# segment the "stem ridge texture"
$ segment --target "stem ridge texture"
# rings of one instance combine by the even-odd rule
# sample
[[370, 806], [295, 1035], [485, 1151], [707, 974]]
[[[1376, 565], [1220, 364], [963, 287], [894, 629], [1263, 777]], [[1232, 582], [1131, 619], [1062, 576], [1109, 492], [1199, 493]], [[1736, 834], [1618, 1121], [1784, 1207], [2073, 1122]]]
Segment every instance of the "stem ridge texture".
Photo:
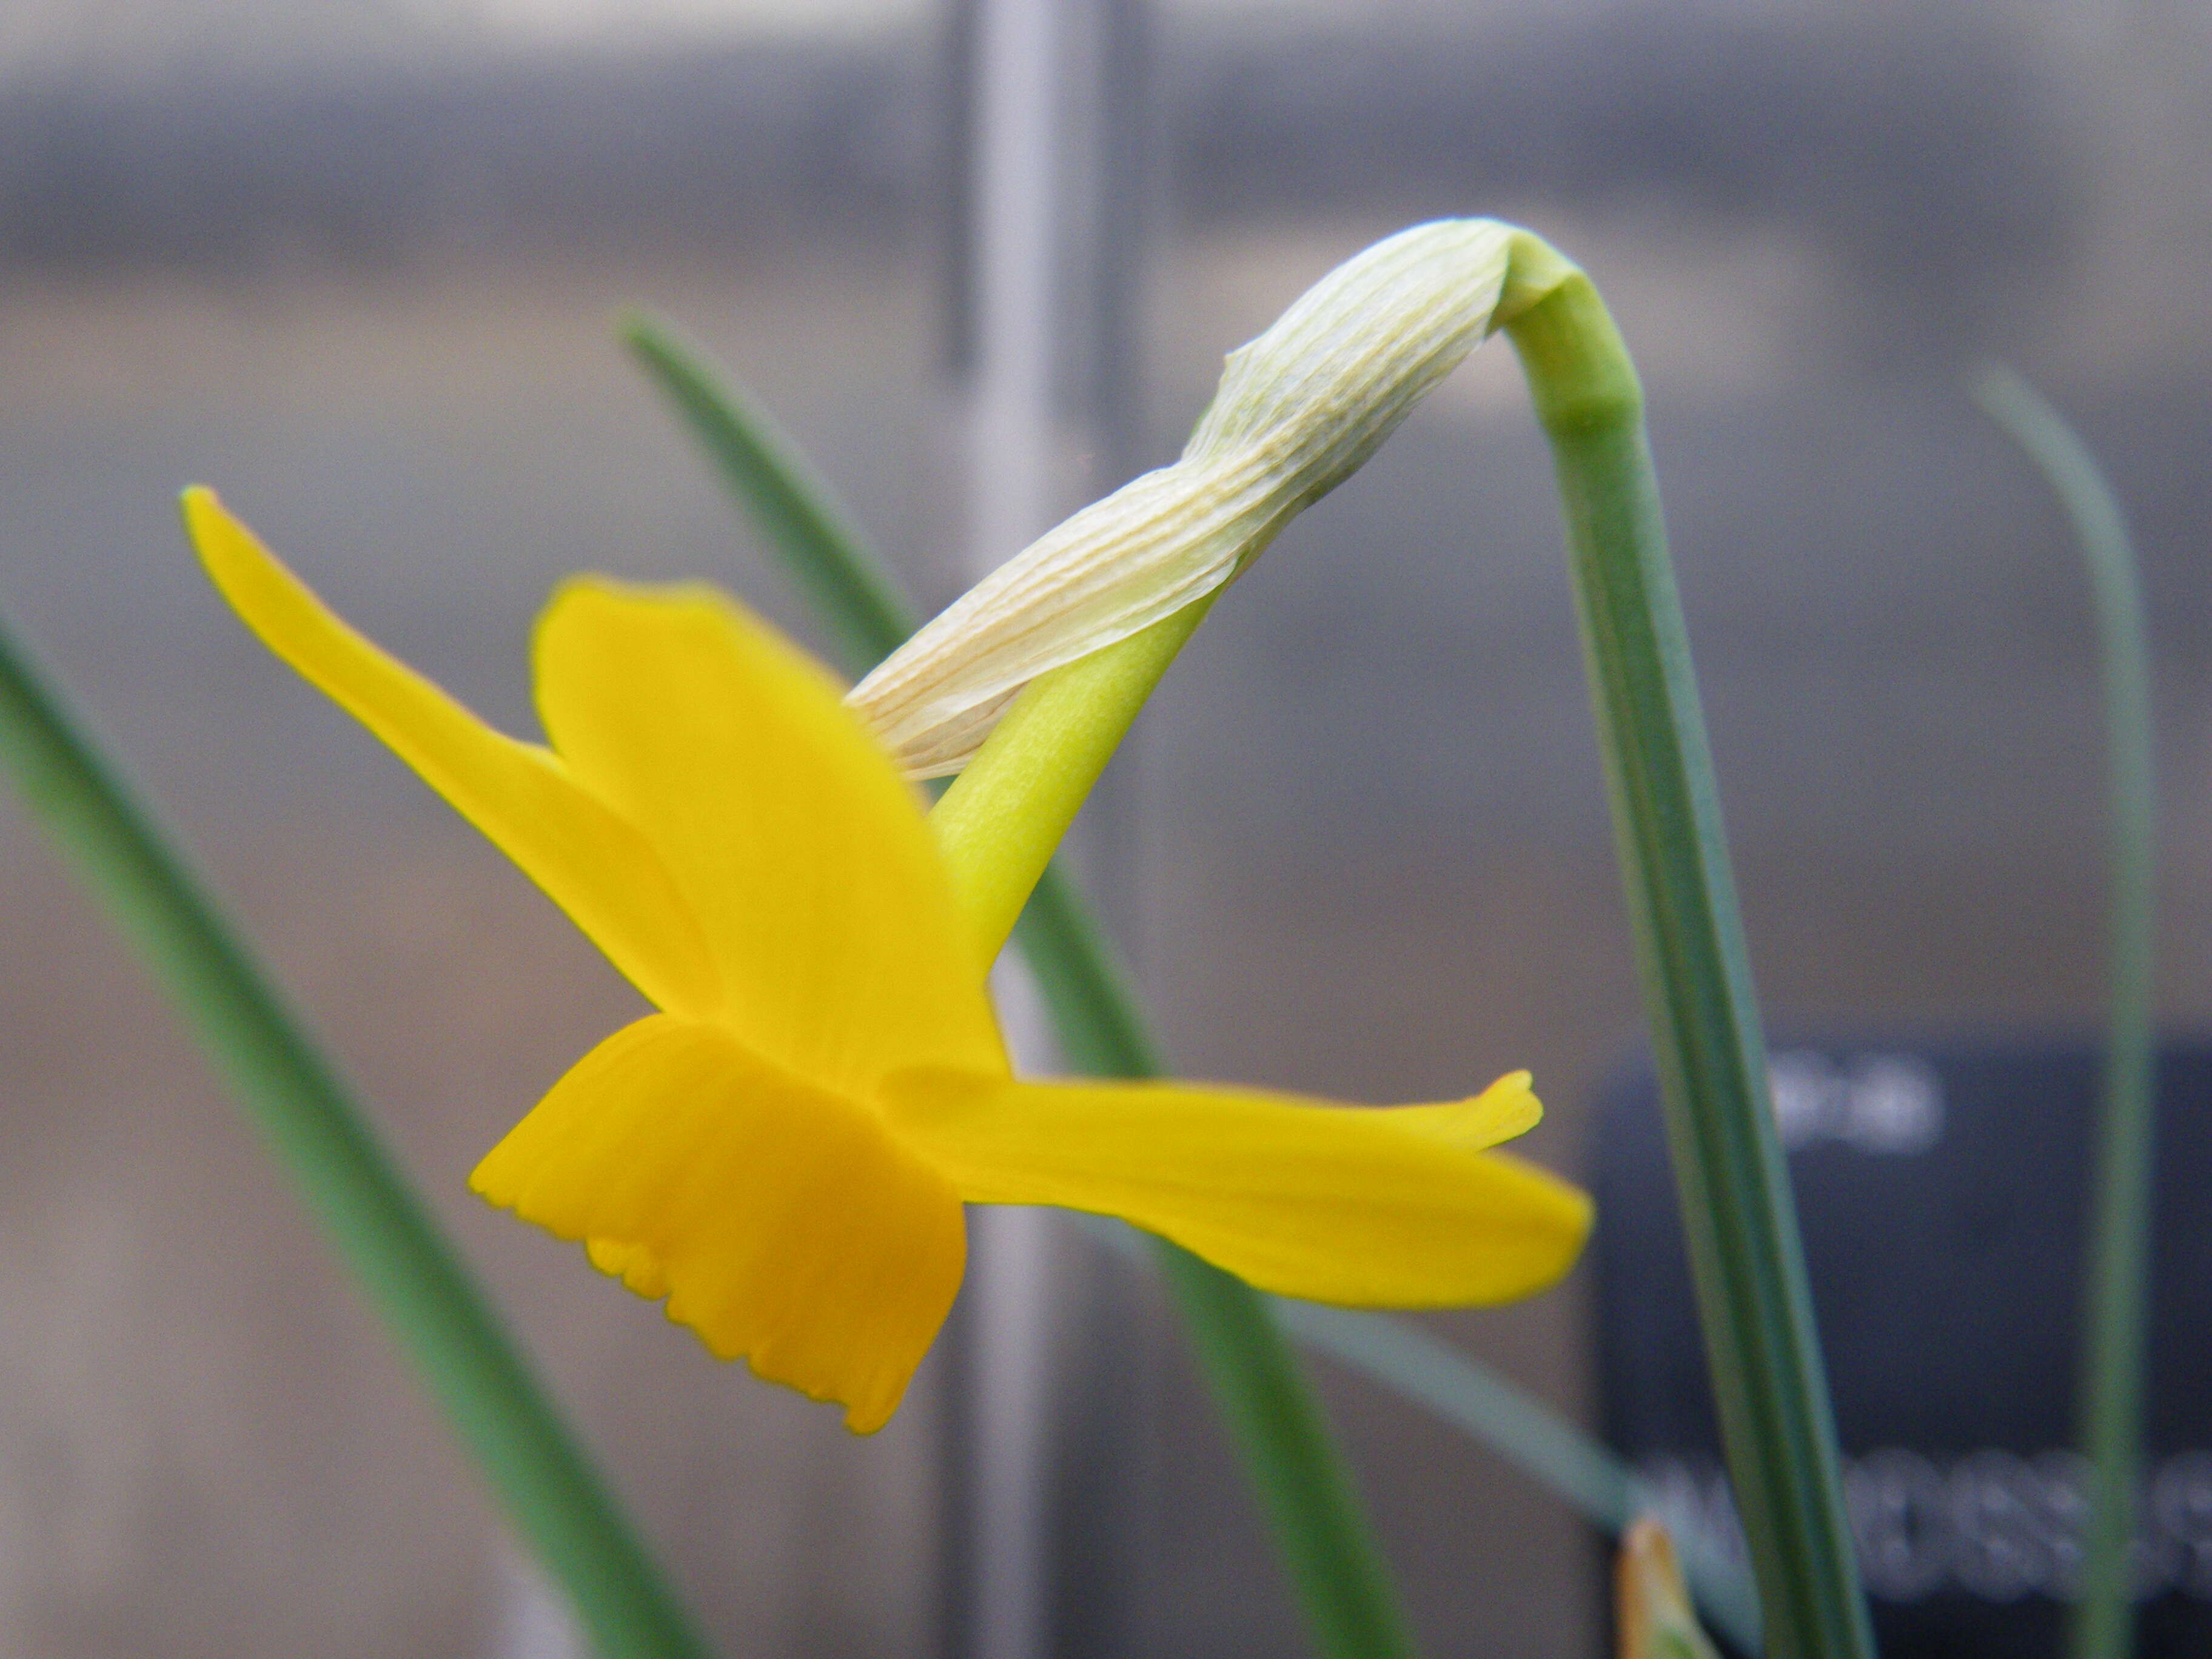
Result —
[[1728, 1463], [1752, 1553], [1769, 1650], [1778, 1659], [1872, 1659], [1871, 1628], [1854, 1568], [1827, 1394], [1791, 1195], [1769, 1103], [1766, 1061], [1680, 599], [1674, 581], [1634, 367], [1595, 287], [1577, 273], [1507, 325], [1554, 456], [1587, 663], [1690, 1256]]

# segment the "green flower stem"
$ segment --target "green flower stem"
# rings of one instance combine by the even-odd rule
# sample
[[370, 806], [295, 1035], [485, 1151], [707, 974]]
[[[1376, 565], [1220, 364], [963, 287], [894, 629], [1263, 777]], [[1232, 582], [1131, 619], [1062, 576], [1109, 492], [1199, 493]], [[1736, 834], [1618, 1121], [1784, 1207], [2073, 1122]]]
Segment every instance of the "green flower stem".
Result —
[[29, 807], [145, 958], [356, 1276], [370, 1292], [546, 1571], [564, 1587], [602, 1659], [702, 1659], [708, 1650], [605, 1486], [471, 1277], [336, 1076], [145, 811], [17, 645], [0, 630], [0, 757]]
[[2108, 765], [2109, 1002], [2085, 1297], [2079, 1404], [2081, 1447], [2091, 1467], [2088, 1521], [2083, 1540], [2081, 1591], [2069, 1635], [2073, 1659], [2120, 1659], [2132, 1649], [2135, 1604], [2132, 1549], [2141, 1460], [2155, 1126], [2154, 978], [2157, 817], [2149, 645], [2136, 558], [2119, 505], [2093, 457], [2057, 410], [2015, 372], [1994, 366], [1976, 377], [1970, 388], [1979, 406], [2028, 455], [2059, 501], [2073, 526], [2091, 582], [2100, 655]]
[[1577, 274], [1507, 325], [1554, 456], [1595, 713], [1688, 1245], [1727, 1458], [1774, 1659], [1872, 1659], [1870, 1625], [1855, 1577], [1828, 1401], [1791, 1197], [1769, 1103], [1766, 1063], [1684, 621], [1670, 565], [1634, 366], [1595, 287]]
[[[946, 793], [934, 821], [947, 842], [1009, 860], [1006, 875], [969, 874], [972, 896], [988, 904], [991, 956], [1018, 910], [1016, 939], [1036, 975], [1068, 1063], [1091, 1076], [1139, 1078], [1159, 1074], [1160, 1059], [1115, 954], [1059, 864], [1045, 862], [1133, 714], [1205, 611], [1194, 605], [1097, 656], [1040, 678], [994, 734], [1000, 760], [971, 766]], [[1413, 1651], [1393, 1589], [1307, 1377], [1257, 1291], [1163, 1239], [1149, 1241], [1271, 1524], [1289, 1577], [1324, 1654], [1334, 1659], [1396, 1659]], [[891, 576], [758, 410], [666, 325], [641, 317], [625, 323], [624, 340], [705, 447], [741, 508], [751, 517], [841, 641], [847, 669], [861, 673], [905, 641], [916, 620]], [[1028, 784], [1042, 791], [1032, 823], [1012, 802], [1015, 756], [1033, 757], [1062, 725], [1079, 756], [1073, 764], [1030, 771]]]

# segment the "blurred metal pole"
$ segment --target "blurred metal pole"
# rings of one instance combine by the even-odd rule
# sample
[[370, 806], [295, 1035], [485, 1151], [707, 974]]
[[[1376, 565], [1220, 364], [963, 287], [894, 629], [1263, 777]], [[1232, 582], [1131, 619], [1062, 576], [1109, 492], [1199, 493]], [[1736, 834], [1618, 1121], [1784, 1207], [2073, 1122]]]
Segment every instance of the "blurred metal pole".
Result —
[[977, 574], [1002, 562], [1053, 523], [1057, 416], [1055, 392], [1060, 210], [1059, 167], [1062, 146], [1062, 0], [980, 0], [976, 28], [975, 398], [976, 447], [974, 461], [972, 548]]
[[[1054, 388], [1062, 62], [1060, 0], [979, 0], [975, 40], [975, 392], [970, 507], [972, 573], [980, 574], [1001, 562], [1052, 524], [1057, 428]], [[971, 1558], [969, 1659], [1045, 1659], [1052, 1647], [1048, 1535], [1051, 1476], [1051, 1219], [1037, 1209], [981, 1207], [972, 1212]], [[1018, 1063], [1035, 1062], [1042, 1033], [1034, 1000], [1001, 976], [1000, 1001]]]
[[[970, 389], [968, 562], [971, 578], [1002, 562], [1074, 506], [1138, 471], [1142, 447], [1136, 299], [1145, 230], [1142, 0], [956, 0], [956, 203], [963, 209], [952, 262], [951, 359]], [[961, 1659], [1045, 1659], [1048, 1654], [1103, 1656], [1128, 1647], [1129, 1469], [1126, 1444], [1142, 1408], [1146, 1347], [1127, 1307], [1107, 1311], [1102, 1268], [1048, 1212], [980, 1206], [971, 1216], [972, 1260], [965, 1311], [965, 1417], [955, 1436], [953, 1525], [959, 1529], [954, 1646]], [[1024, 1069], [1050, 1070], [1055, 1062], [1036, 996], [1005, 963], [997, 982], [1009, 1041]], [[1125, 828], [1128, 813], [1106, 803], [1109, 830]]]

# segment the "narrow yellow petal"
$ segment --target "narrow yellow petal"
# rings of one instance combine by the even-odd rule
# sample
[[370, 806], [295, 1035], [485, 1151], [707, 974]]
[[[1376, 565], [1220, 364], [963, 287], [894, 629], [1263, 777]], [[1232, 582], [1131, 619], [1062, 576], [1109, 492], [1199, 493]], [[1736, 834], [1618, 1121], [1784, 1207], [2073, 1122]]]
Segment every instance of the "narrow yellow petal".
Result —
[[1173, 1240], [1267, 1291], [1348, 1305], [1414, 1308], [1498, 1303], [1532, 1293], [1559, 1279], [1574, 1262], [1590, 1224], [1589, 1202], [1579, 1190], [1530, 1164], [1481, 1148], [1534, 1121], [1526, 1074], [1513, 1074], [1469, 1102], [1397, 1109], [1352, 1109], [1279, 1096], [1176, 1084], [995, 1083], [933, 1071], [894, 1079], [885, 1096], [892, 1129], [946, 1176], [967, 1201], [1047, 1204], [1118, 1216]]
[[957, 1197], [945, 1179], [889, 1134], [872, 1109], [800, 1082], [752, 1055], [716, 1027], [654, 1015], [617, 1032], [579, 1062], [477, 1167], [470, 1183], [480, 1194], [567, 1239], [587, 1241], [592, 1261], [645, 1295], [668, 1295], [667, 1316], [693, 1328], [717, 1358], [747, 1357], [757, 1374], [846, 1406], [848, 1428], [870, 1432], [887, 1421], [949, 1310], [964, 1266], [964, 1219]]
[[537, 644], [539, 708], [552, 744], [577, 776], [647, 836], [706, 934], [726, 995], [717, 1017], [763, 1057], [819, 1085], [862, 1096], [889, 1069], [928, 1064], [1003, 1073], [1005, 1061], [978, 960], [916, 792], [904, 781], [821, 668], [727, 598], [701, 587], [642, 591], [590, 579], [566, 584], [542, 618]]
[[577, 783], [549, 750], [503, 736], [339, 619], [204, 488], [195, 487], [182, 498], [186, 526], [213, 582], [246, 624], [272, 652], [367, 726], [529, 875], [655, 1004], [677, 1012], [704, 1012], [719, 1000], [714, 970], [702, 936], [644, 838]]

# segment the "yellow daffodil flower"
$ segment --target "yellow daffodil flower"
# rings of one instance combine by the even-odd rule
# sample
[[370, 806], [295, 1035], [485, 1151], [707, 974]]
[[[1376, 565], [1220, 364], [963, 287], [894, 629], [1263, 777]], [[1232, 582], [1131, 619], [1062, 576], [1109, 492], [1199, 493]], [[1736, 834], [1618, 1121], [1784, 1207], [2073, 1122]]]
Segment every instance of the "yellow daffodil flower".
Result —
[[1013, 1078], [985, 989], [985, 972], [919, 797], [823, 670], [730, 599], [702, 586], [641, 589], [588, 577], [562, 586], [538, 624], [533, 656], [543, 747], [501, 735], [334, 616], [204, 489], [185, 494], [187, 526], [216, 586], [266, 646], [380, 737], [556, 901], [657, 1008], [587, 1054], [477, 1166], [471, 1185], [491, 1201], [587, 1248], [591, 1261], [693, 1328], [713, 1353], [846, 1408], [848, 1426], [866, 1432], [887, 1421], [947, 1312], [964, 1269], [963, 1202], [1048, 1204], [1126, 1218], [1273, 1291], [1342, 1304], [1413, 1308], [1498, 1302], [1541, 1289], [1571, 1265], [1588, 1227], [1588, 1202], [1576, 1188], [1490, 1148], [1533, 1126], [1540, 1110], [1522, 1073], [1463, 1102], [1374, 1110], [1187, 1084], [1030, 1082]]

